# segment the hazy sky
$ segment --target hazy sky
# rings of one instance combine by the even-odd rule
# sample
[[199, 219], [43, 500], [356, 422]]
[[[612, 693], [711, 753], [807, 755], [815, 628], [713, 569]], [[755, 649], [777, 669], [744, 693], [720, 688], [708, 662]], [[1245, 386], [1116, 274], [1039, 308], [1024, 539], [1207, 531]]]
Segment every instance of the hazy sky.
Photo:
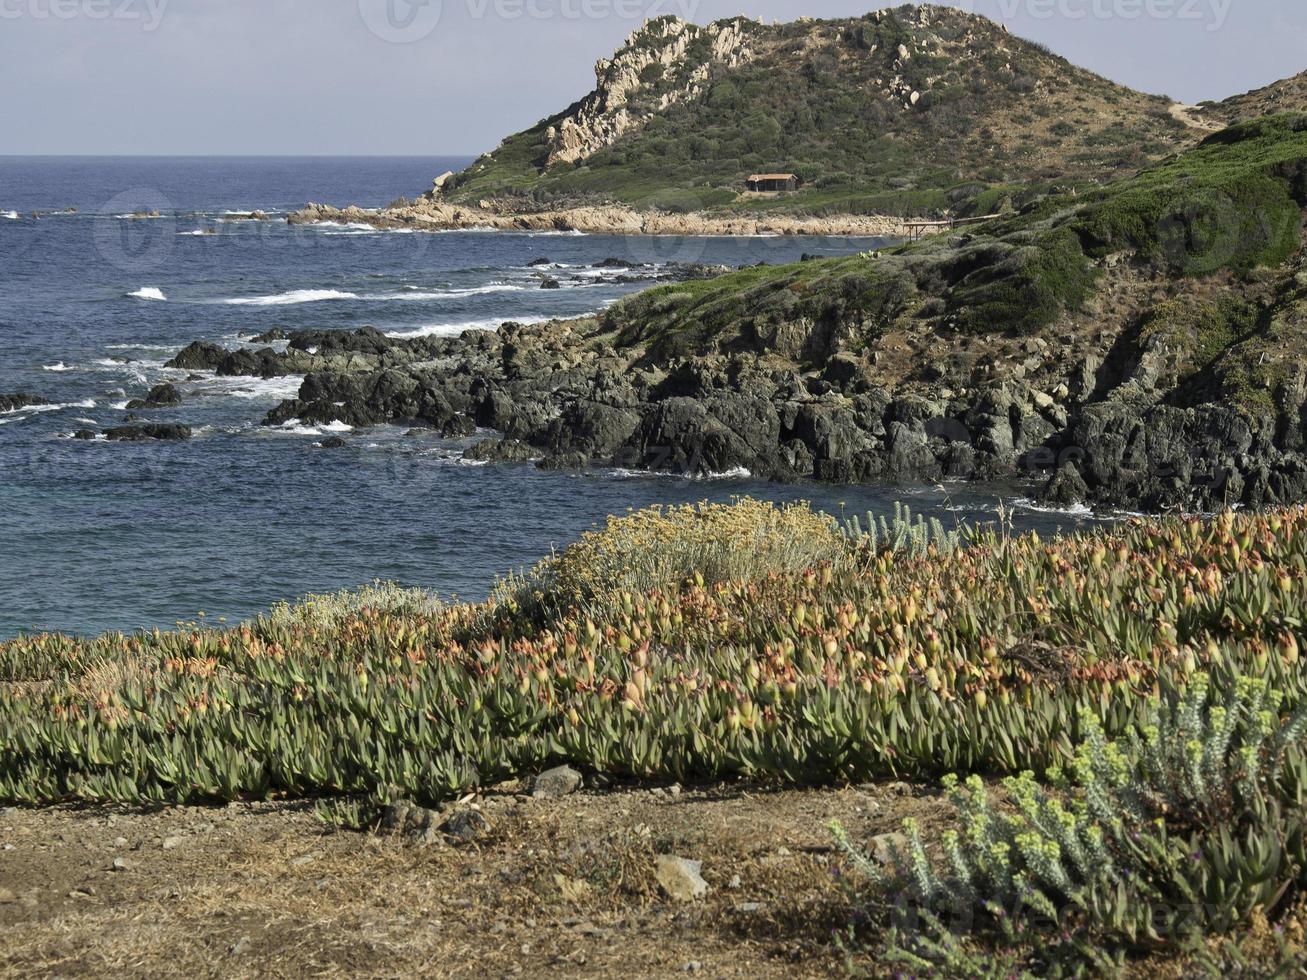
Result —
[[[0, 153], [275, 154], [470, 154], [494, 147], [500, 138], [562, 108], [592, 89], [594, 60], [609, 55], [648, 14], [676, 13], [701, 23], [742, 13], [767, 20], [858, 15], [882, 5], [874, 0], [817, 0], [803, 4], [773, 0], [422, 0], [412, 5], [406, 0], [0, 0]], [[998, 19], [1023, 36], [1043, 41], [1060, 54], [1127, 85], [1189, 101], [1225, 97], [1307, 69], [1307, 4], [1299, 0], [955, 0], [950, 4]]]

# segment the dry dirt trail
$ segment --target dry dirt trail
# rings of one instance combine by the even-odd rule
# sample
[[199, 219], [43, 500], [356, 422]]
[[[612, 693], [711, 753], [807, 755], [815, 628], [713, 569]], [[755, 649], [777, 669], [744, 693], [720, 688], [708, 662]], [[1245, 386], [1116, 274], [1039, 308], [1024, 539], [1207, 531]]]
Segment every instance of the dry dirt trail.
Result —
[[[933, 828], [950, 808], [936, 794], [898, 783], [827, 791], [774, 791], [737, 785], [696, 790], [623, 788], [538, 800], [510, 786], [485, 795], [477, 804], [491, 823], [490, 833], [470, 844], [420, 846], [409, 839], [328, 829], [305, 803], [141, 810], [101, 808], [0, 809], [0, 976], [229, 976], [646, 977], [699, 976], [787, 980], [841, 974], [842, 955], [831, 937], [851, 919], [850, 903], [838, 882], [827, 822], [836, 817], [859, 839], [896, 831], [908, 815]], [[701, 901], [680, 904], [663, 893], [654, 874], [659, 853], [699, 861], [710, 890]]]

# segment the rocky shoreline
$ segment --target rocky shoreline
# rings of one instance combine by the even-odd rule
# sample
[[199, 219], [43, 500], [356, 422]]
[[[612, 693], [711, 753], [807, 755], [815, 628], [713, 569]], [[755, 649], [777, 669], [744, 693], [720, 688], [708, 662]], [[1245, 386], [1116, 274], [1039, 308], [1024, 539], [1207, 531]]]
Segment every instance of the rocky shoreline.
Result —
[[[1021, 369], [965, 393], [945, 386], [879, 385], [865, 358], [839, 350], [807, 369], [769, 349], [660, 359], [642, 345], [618, 346], [604, 319], [588, 318], [470, 332], [460, 337], [390, 338], [373, 329], [294, 332], [284, 353], [270, 348], [234, 352], [200, 341], [184, 349], [169, 366], [251, 376], [306, 375], [299, 395], [268, 412], [264, 425], [344, 423], [355, 428], [394, 423], [467, 440], [486, 429], [496, 433], [469, 446], [466, 458], [489, 462], [535, 462], [548, 469], [580, 469], [594, 464], [694, 476], [745, 471], [760, 479], [920, 485], [942, 481], [1032, 480], [1035, 496], [1052, 505], [1155, 511], [1280, 503], [1307, 498], [1307, 457], [1268, 421], [1264, 426], [1220, 405], [1183, 408], [1125, 398], [1148, 389], [1148, 365], [1116, 365], [1085, 355], [1072, 375], [1054, 385], [1034, 344]], [[790, 340], [802, 348], [811, 337]]]
[[287, 217], [290, 225], [306, 225], [326, 223], [361, 224], [385, 230], [402, 229], [436, 231], [465, 229], [537, 232], [578, 232], [588, 234], [663, 236], [755, 236], [906, 237], [907, 228], [902, 218], [874, 215], [847, 215], [824, 218], [784, 216], [731, 216], [700, 212], [680, 214], [637, 210], [620, 206], [592, 206], [530, 212], [517, 211], [486, 201], [475, 207], [425, 199], [406, 206], [381, 209], [365, 209], [354, 206], [342, 208], [313, 203]]

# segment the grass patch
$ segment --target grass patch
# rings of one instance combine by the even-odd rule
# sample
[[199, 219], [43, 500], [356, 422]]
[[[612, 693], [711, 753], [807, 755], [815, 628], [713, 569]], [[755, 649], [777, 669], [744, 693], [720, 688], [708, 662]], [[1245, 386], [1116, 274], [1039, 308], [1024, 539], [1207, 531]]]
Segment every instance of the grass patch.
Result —
[[[854, 256], [783, 266], [746, 269], [711, 282], [652, 290], [619, 303], [605, 314], [605, 322], [623, 345], [647, 344], [654, 358], [744, 346], [762, 352], [773, 350], [776, 323], [836, 323], [858, 343], [895, 326], [911, 326], [929, 311], [944, 311], [931, 327], [982, 333], [1035, 334], [1083, 306], [1101, 275], [1101, 258], [1124, 251], [1164, 275], [1200, 277], [1227, 271], [1242, 275], [1255, 267], [1281, 265], [1296, 252], [1301, 242], [1302, 206], [1307, 203], [1307, 117], [1284, 116], [1260, 120], [1211, 137], [1203, 146], [1144, 173], [1086, 194], [1081, 191], [1051, 195], [1035, 191], [1019, 213], [958, 231], [966, 237], [940, 236], [872, 256]], [[1196, 340], [1195, 362], [1209, 361], [1240, 334], [1209, 330]], [[969, 190], [980, 201], [993, 189]]]

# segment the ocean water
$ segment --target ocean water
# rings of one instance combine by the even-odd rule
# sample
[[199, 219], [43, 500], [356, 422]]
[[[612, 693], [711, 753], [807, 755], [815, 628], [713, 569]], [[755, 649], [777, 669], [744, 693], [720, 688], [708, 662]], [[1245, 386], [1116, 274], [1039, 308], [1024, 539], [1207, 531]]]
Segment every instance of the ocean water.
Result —
[[[376, 327], [391, 334], [446, 333], [597, 311], [639, 286], [602, 284], [594, 264], [610, 256], [653, 266], [675, 261], [741, 264], [794, 261], [804, 253], [846, 254], [882, 244], [871, 239], [663, 238], [452, 232], [443, 234], [380, 232], [364, 227], [289, 227], [284, 215], [310, 200], [375, 207], [424, 191], [433, 175], [469, 161], [432, 158], [0, 158], [0, 393], [30, 392], [56, 403], [53, 407], [0, 414], [0, 639], [37, 628], [82, 633], [168, 626], [199, 614], [235, 622], [281, 599], [385, 579], [466, 598], [483, 598], [496, 575], [526, 566], [612, 514], [647, 505], [749, 496], [806, 501], [832, 512], [885, 512], [899, 498], [950, 522], [991, 519], [1000, 498], [1020, 497], [1020, 489], [775, 486], [732, 473], [713, 480], [597, 469], [583, 474], [542, 473], [530, 466], [465, 465], [461, 443], [409, 437], [399, 427], [345, 433], [348, 449], [328, 452], [314, 447], [324, 432], [309, 427], [267, 430], [257, 424], [268, 409], [297, 390], [299, 379], [188, 378], [162, 364], [192, 339], [234, 346], [267, 329]], [[186, 400], [179, 408], [141, 414], [194, 426], [196, 437], [188, 443], [111, 444], [68, 439], [76, 429], [120, 423], [126, 403], [163, 379], [177, 383]], [[1050, 531], [1084, 519], [1017, 507], [1017, 523]], [[566, 289], [542, 291], [529, 262], [546, 257], [559, 264]], [[267, 223], [237, 219], [253, 209], [269, 214]]]

